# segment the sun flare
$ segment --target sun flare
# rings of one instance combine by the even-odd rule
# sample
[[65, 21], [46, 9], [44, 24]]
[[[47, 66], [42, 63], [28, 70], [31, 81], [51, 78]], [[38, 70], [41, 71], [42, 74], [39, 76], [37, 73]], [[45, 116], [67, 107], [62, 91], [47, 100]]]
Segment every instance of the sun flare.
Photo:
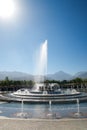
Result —
[[0, 17], [4, 18], [8, 18], [13, 16], [14, 15], [15, 7], [14, 0], [0, 0]]

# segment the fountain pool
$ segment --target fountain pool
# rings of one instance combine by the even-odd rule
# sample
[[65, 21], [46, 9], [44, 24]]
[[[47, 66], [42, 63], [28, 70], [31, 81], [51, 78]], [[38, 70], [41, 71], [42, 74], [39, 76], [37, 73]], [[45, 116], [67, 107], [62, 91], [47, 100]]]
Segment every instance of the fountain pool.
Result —
[[[75, 115], [73, 114], [78, 112], [77, 104], [77, 100], [76, 103], [72, 104], [52, 104], [51, 102], [47, 104], [31, 104], [27, 103], [29, 104], [23, 102], [22, 106], [21, 107], [21, 103], [16, 102], [6, 103], [0, 104], [0, 111], [2, 111], [2, 113], [0, 113], [0, 116], [4, 116], [12, 118], [32, 118], [47, 119], [51, 119], [49, 118], [53, 119], [66, 118], [87, 118], [87, 102], [83, 103], [80, 103], [79, 106], [79, 110], [82, 114], [83, 112], [82, 116], [78, 117], [80, 116], [73, 116]], [[21, 112], [25, 114], [26, 115], [22, 116], [18, 115], [18, 113], [22, 113]]]

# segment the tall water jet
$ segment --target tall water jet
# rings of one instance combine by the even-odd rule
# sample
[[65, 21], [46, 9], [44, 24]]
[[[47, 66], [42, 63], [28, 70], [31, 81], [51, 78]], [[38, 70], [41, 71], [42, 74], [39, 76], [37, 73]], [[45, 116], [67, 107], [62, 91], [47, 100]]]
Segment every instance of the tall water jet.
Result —
[[38, 74], [39, 78], [37, 79], [39, 79], [38, 82], [41, 83], [39, 82], [44, 82], [44, 78], [47, 73], [47, 40], [45, 40], [45, 41], [40, 47], [40, 51], [38, 59]]
[[36, 86], [34, 88], [38, 89], [39, 86], [37, 85], [40, 84], [42, 82], [43, 83], [45, 79], [45, 77], [47, 73], [47, 40], [45, 40], [45, 42], [41, 44], [40, 48], [38, 52], [38, 54], [36, 60], [37, 64], [36, 68], [36, 72], [35, 83], [39, 83], [34, 85]]

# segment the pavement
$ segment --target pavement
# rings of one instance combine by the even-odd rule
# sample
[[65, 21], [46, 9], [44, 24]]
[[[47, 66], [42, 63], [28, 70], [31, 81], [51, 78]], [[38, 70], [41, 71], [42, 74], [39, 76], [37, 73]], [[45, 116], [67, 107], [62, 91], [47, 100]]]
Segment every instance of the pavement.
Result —
[[14, 119], [10, 118], [0, 117], [0, 130], [87, 130], [87, 119]]

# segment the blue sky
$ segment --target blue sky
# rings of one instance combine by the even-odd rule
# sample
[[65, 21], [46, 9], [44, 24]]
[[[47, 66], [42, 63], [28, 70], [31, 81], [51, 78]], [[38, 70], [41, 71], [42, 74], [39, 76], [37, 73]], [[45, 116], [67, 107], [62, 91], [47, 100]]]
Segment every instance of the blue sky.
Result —
[[15, 3], [17, 7], [17, 10], [15, 16], [11, 19], [4, 19], [0, 18], [0, 71], [17, 71], [26, 72], [32, 74], [34, 74], [35, 66], [35, 55], [36, 51], [43, 42], [47, 39], [48, 41], [48, 73], [54, 73], [61, 70], [73, 74], [80, 71], [87, 71], [87, 0], [15, 0]]

